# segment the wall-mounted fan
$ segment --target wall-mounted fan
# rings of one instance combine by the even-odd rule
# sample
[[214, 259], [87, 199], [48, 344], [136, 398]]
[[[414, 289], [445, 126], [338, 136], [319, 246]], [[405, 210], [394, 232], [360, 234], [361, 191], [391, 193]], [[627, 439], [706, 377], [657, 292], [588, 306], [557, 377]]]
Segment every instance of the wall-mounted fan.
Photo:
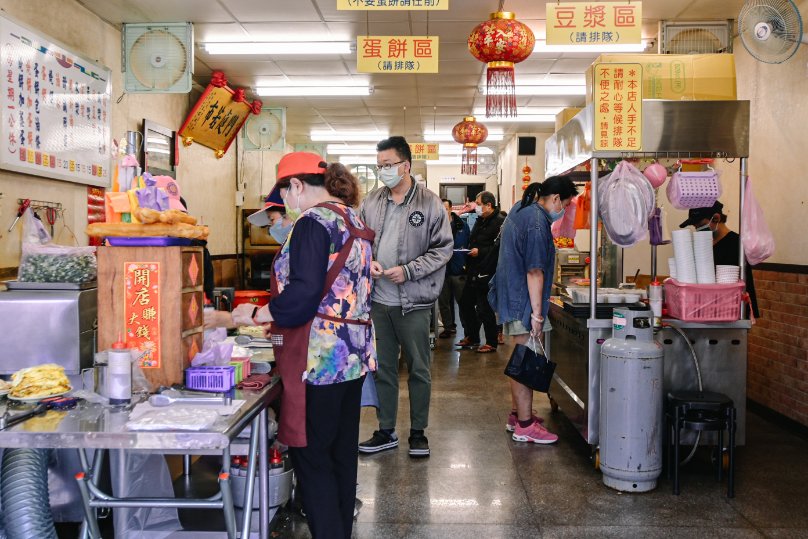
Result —
[[753, 57], [762, 62], [775, 64], [784, 62], [795, 54], [801, 43], [808, 43], [803, 34], [802, 18], [796, 5], [790, 0], [748, 0], [742, 8], [738, 17], [738, 27], [739, 35], [744, 46]]
[[732, 25], [730, 21], [660, 21], [660, 36], [659, 51], [663, 54], [702, 54], [732, 52]]
[[263, 108], [258, 115], [250, 115], [245, 124], [243, 131], [244, 150], [282, 150], [285, 145], [285, 108]]
[[193, 26], [189, 23], [138, 23], [123, 25], [122, 36], [122, 69], [124, 73], [124, 88], [127, 93], [187, 93], [191, 91], [193, 68]]

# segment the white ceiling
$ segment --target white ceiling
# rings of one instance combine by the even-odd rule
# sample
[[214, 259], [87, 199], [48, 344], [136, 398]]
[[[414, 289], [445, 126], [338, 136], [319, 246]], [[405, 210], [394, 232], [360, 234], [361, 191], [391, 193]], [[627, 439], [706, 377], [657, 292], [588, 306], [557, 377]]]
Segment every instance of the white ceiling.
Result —
[[[357, 74], [355, 54], [324, 58], [307, 56], [281, 57], [211, 56], [198, 46], [205, 41], [263, 41], [323, 39], [354, 41], [369, 30], [372, 35], [427, 35], [427, 12], [416, 11], [389, 13], [336, 11], [336, 0], [78, 0], [90, 10], [111, 23], [190, 21], [194, 23], [196, 46], [195, 78], [201, 85], [206, 85], [212, 70], [224, 70], [232, 86], [253, 89], [258, 81], [270, 84], [277, 81], [304, 85], [312, 79], [348, 79], [369, 80], [376, 90], [368, 97], [314, 98], [263, 98], [265, 106], [287, 107], [287, 141], [308, 143], [311, 129], [381, 130], [403, 135], [414, 141], [421, 140], [423, 132], [447, 132], [475, 108], [484, 107], [484, 97], [477, 91], [486, 67], [467, 52], [466, 41], [471, 30], [499, 7], [499, 0], [450, 0], [450, 10], [428, 12], [429, 34], [440, 36], [440, 73], [415, 75], [395, 74]], [[733, 19], [740, 10], [743, 0], [643, 0], [643, 37], [656, 38], [658, 20], [678, 20]], [[516, 66], [516, 81], [521, 83], [543, 79], [582, 80], [584, 71], [596, 55], [581, 53], [535, 54]], [[538, 40], [544, 36], [545, 3], [537, 0], [507, 0], [504, 9], [516, 13], [519, 20], [530, 26]], [[562, 107], [583, 105], [583, 96], [518, 97], [518, 107]], [[552, 124], [498, 123], [488, 125], [490, 129], [503, 129], [506, 133], [552, 131]]]

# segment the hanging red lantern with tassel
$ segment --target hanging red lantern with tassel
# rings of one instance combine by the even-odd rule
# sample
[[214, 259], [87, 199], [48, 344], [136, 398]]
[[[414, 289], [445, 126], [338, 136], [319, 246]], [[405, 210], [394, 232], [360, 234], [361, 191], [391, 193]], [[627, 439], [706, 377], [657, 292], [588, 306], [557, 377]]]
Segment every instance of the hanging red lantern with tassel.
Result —
[[522, 189], [524, 192], [530, 184], [531, 178], [530, 174], [532, 171], [531, 167], [526, 163], [522, 170], [523, 174], [522, 181], [523, 182]]
[[535, 44], [535, 36], [528, 26], [516, 20], [515, 13], [501, 11], [490, 14], [490, 19], [476, 26], [468, 38], [468, 48], [472, 55], [481, 62], [487, 63], [486, 86], [486, 117], [517, 117], [514, 64], [526, 60], [532, 52]]
[[455, 125], [452, 131], [452, 136], [456, 142], [463, 144], [465, 150], [462, 157], [461, 174], [477, 175], [477, 146], [485, 141], [488, 135], [488, 130], [485, 125], [476, 121], [474, 116], [465, 116], [463, 121]]

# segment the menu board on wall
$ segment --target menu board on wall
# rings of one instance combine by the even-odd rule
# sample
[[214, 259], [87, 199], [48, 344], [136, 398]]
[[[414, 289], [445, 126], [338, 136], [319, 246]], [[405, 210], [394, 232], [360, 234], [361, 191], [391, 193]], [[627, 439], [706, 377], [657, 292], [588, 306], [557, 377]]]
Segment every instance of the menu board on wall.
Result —
[[0, 15], [0, 98], [2, 102], [2, 121], [0, 125], [0, 168], [36, 175], [102, 187], [108, 186], [110, 178], [110, 121], [111, 71], [69, 51], [47, 37]]

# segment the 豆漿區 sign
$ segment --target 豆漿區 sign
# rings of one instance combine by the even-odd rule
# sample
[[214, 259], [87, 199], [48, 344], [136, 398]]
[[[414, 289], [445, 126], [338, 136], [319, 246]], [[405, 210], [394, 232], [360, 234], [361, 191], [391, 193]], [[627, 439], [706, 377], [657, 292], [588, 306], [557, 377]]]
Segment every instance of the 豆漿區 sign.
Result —
[[363, 73], [438, 73], [438, 60], [439, 38], [435, 36], [357, 36], [357, 71]]
[[410, 143], [411, 157], [413, 161], [418, 160], [439, 160], [439, 144], [435, 143]]
[[642, 1], [624, 2], [593, 2], [559, 3], [546, 3], [546, 45], [596, 45], [641, 44]]
[[160, 284], [159, 280], [160, 266], [159, 262], [125, 262], [124, 267], [124, 278], [125, 292], [124, 297], [125, 329], [125, 340], [130, 348], [136, 348], [142, 355], [140, 362], [141, 368], [161, 368], [160, 345]]
[[449, 10], [449, 0], [337, 0], [337, 10], [344, 10], [389, 11], [398, 10]]
[[642, 146], [642, 65], [633, 63], [600, 63], [594, 65], [594, 75], [595, 151], [640, 151]]

